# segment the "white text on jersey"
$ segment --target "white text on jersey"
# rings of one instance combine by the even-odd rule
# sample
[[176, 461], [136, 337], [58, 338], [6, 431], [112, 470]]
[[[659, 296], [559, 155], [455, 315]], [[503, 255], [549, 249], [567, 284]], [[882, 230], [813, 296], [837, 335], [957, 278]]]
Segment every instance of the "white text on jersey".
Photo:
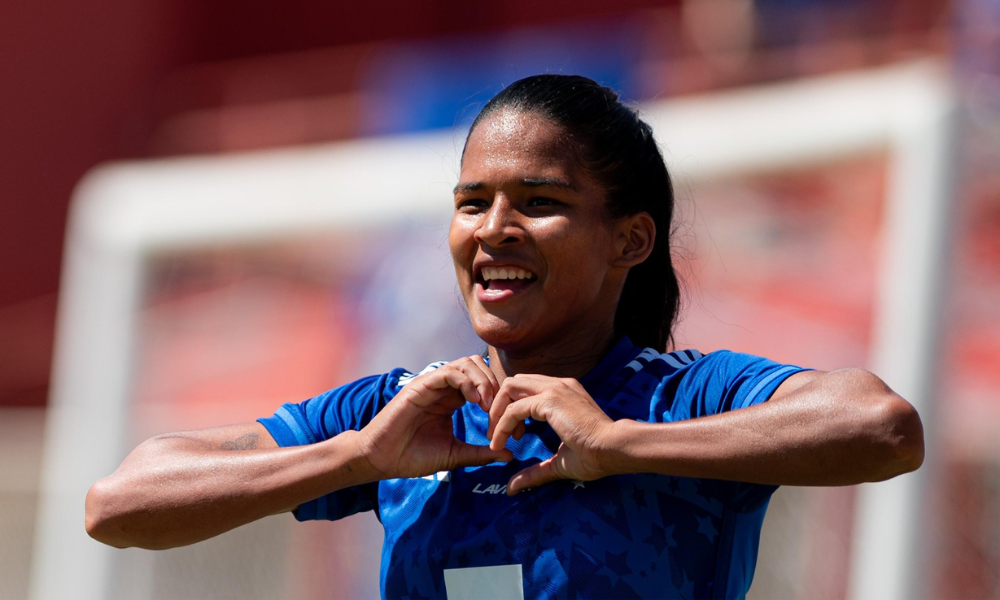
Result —
[[492, 484], [487, 487], [483, 489], [480, 489], [481, 483], [477, 483], [473, 490], [473, 493], [484, 494], [501, 494], [505, 492], [507, 486], [505, 485]]

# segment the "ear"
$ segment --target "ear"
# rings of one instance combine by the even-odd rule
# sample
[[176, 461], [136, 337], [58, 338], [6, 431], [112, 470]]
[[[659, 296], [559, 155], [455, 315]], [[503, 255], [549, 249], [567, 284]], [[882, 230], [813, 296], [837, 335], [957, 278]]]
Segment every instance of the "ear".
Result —
[[645, 211], [620, 219], [615, 228], [616, 232], [616, 254], [613, 264], [619, 267], [630, 268], [641, 263], [649, 256], [652, 251], [656, 235], [656, 226], [651, 216]]

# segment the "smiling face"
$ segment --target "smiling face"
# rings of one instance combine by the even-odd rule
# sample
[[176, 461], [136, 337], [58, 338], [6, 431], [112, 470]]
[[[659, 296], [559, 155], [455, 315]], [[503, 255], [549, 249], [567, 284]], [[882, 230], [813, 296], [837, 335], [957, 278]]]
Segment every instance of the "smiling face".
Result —
[[503, 109], [483, 119], [471, 133], [467, 143], [455, 196], [455, 211], [450, 230], [449, 241], [459, 284], [477, 335], [491, 346], [510, 353], [529, 352], [548, 346], [605, 338], [606, 343], [613, 333], [614, 313], [628, 267], [622, 265], [621, 254], [628, 241], [606, 213], [604, 191], [577, 162], [565, 129], [538, 114]]

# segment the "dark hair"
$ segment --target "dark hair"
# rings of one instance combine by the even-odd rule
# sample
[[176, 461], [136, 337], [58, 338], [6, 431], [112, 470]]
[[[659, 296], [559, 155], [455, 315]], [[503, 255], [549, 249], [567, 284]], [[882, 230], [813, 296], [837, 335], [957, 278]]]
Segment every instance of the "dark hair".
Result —
[[470, 132], [487, 116], [505, 109], [536, 113], [565, 128], [575, 145], [581, 163], [606, 192], [608, 216], [615, 219], [644, 212], [652, 216], [656, 229], [654, 246], [648, 258], [628, 273], [615, 317], [615, 333], [626, 335], [637, 345], [650, 347], [663, 351], [673, 342], [672, 331], [679, 312], [679, 284], [672, 262], [669, 239], [674, 200], [672, 184], [661, 154], [653, 137], [651, 127], [639, 118], [636, 112], [620, 102], [616, 92], [582, 76], [545, 74], [528, 77], [512, 83], [488, 102], [473, 122]]

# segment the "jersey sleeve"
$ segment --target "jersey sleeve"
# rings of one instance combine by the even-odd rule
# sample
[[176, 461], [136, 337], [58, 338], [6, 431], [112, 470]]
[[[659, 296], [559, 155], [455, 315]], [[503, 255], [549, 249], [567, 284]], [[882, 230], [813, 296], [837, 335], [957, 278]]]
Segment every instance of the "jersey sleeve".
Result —
[[785, 379], [794, 374], [806, 370], [799, 366], [781, 364], [762, 357], [725, 350], [720, 350], [706, 355], [689, 365], [679, 382], [672, 402], [670, 420], [675, 421], [712, 415], [748, 407], [765, 402]]
[[[389, 373], [364, 378], [331, 390], [300, 403], [285, 403], [270, 417], [258, 419], [281, 447], [304, 445], [321, 442], [348, 430], [360, 430], [371, 421], [374, 417], [397, 392], [400, 386], [400, 378], [409, 375], [404, 369], [396, 369]], [[297, 520], [334, 520], [375, 508], [377, 496], [377, 482], [343, 489], [303, 504], [293, 511]]]

